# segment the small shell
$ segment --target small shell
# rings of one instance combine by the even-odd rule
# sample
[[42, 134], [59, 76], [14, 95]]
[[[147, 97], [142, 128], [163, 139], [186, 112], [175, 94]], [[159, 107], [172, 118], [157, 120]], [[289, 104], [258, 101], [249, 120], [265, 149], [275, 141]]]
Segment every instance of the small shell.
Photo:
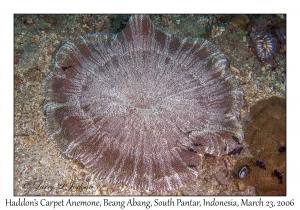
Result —
[[257, 166], [261, 168], [266, 170], [265, 164], [261, 161], [259, 160], [257, 160], [256, 163]]
[[215, 26], [213, 25], [211, 32], [211, 37], [216, 37], [222, 34], [225, 30], [225, 28], [223, 27]]
[[286, 152], [286, 147], [281, 147], [281, 149], [280, 147], [278, 151], [282, 153], [282, 152]]
[[235, 136], [232, 136], [232, 139], [237, 143], [239, 143], [239, 139]]
[[239, 174], [239, 178], [244, 179], [247, 175], [249, 170], [249, 166], [248, 165], [244, 165], [246, 166], [243, 166], [239, 172], [238, 176]]
[[240, 148], [236, 148], [229, 152], [227, 155], [234, 155], [238, 153], [239, 155], [240, 153], [243, 149], [243, 147], [238, 147]]
[[278, 179], [279, 181], [279, 183], [283, 183], [282, 178], [283, 180], [283, 178], [282, 174], [275, 169], [273, 175], [274, 173], [274, 177], [275, 175]]
[[189, 147], [188, 150], [191, 152], [197, 153], [197, 151], [192, 148]]

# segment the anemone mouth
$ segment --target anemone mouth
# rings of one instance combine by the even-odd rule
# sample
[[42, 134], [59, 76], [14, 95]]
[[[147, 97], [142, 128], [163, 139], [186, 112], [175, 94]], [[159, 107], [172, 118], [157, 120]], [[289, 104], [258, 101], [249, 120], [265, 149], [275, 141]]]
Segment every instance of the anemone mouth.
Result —
[[148, 101], [149, 99], [145, 98], [147, 99], [141, 98], [143, 99], [138, 99], [134, 101], [133, 100], [130, 104], [133, 109], [143, 112], [148, 113], [154, 113], [157, 109], [158, 111], [159, 103], [160, 102], [154, 101]]
[[227, 61], [223, 54], [211, 43], [203, 39], [194, 40], [193, 42], [172, 37], [154, 28], [150, 20], [145, 16], [138, 15], [131, 18], [125, 29], [113, 40], [102, 34], [96, 34], [80, 37], [67, 43], [60, 48], [55, 57], [55, 65], [53, 70], [43, 83], [43, 90], [46, 96], [44, 107], [47, 114], [47, 127], [52, 139], [62, 153], [81, 162], [97, 177], [102, 178], [112, 183], [123, 183], [137, 189], [144, 189], [160, 191], [169, 191], [180, 188], [196, 179], [200, 175], [197, 166], [201, 166], [202, 156], [206, 154], [217, 155], [225, 155], [236, 150], [238, 145], [243, 141], [243, 134], [241, 126], [237, 119], [242, 105], [242, 94], [233, 78], [226, 72]]

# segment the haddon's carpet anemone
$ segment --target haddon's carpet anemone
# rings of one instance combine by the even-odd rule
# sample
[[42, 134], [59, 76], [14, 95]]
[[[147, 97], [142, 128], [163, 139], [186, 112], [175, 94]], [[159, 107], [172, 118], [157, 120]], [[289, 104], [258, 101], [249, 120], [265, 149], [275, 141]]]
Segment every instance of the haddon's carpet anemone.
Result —
[[112, 183], [122, 183], [139, 190], [168, 191], [179, 188], [195, 180], [199, 174], [198, 168], [205, 153], [217, 156], [225, 155], [235, 150], [243, 140], [243, 131], [237, 118], [243, 103], [242, 94], [236, 82], [227, 71], [227, 59], [211, 42], [201, 38], [194, 40], [182, 39], [171, 36], [155, 28], [147, 16], [133, 15], [124, 30], [115, 37], [97, 33], [74, 39], [61, 46], [56, 54], [54, 68], [43, 83], [45, 98], [44, 108], [47, 115], [47, 127], [52, 139], [63, 154], [80, 162], [97, 177]]

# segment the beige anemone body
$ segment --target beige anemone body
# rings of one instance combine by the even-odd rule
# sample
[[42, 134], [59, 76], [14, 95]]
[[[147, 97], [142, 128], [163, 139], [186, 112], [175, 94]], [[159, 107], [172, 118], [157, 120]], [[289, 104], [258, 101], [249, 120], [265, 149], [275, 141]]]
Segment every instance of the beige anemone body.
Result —
[[62, 46], [56, 54], [54, 68], [43, 83], [43, 90], [46, 97], [44, 107], [47, 114], [47, 127], [52, 139], [63, 154], [80, 162], [92, 172], [95, 176], [113, 183], [122, 183], [137, 189], [144, 189], [160, 191], [177, 189], [193, 181], [198, 177], [202, 159], [205, 154], [220, 156], [233, 152], [243, 140], [243, 133], [238, 117], [243, 103], [241, 91], [236, 82], [227, 71], [227, 59], [212, 43], [204, 39], [189, 40], [173, 37], [155, 28], [147, 16], [137, 15], [131, 18], [125, 29], [114, 38], [100, 33], [93, 34], [71, 40]]

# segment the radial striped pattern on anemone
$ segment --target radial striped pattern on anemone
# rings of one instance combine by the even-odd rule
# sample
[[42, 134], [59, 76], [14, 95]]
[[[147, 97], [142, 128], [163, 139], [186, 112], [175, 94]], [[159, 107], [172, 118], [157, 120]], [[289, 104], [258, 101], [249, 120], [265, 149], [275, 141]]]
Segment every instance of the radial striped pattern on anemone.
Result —
[[45, 99], [44, 107], [47, 115], [47, 127], [52, 139], [63, 154], [80, 162], [97, 177], [112, 183], [122, 183], [139, 190], [146, 189], [154, 191], [169, 191], [182, 187], [199, 177], [199, 170], [204, 153], [218, 156], [225, 155], [235, 150], [243, 140], [243, 133], [238, 118], [242, 102], [242, 93], [237, 86], [237, 82], [227, 73], [227, 61], [223, 54], [211, 43], [204, 39], [190, 40], [173, 37], [155, 28], [147, 16], [137, 15], [131, 17], [125, 29], [115, 37], [112, 37], [98, 33], [77, 38], [66, 43], [56, 52], [54, 68], [43, 84]]
[[254, 49], [254, 52], [257, 58], [261, 61], [265, 62], [269, 60], [274, 57], [275, 53], [277, 49], [277, 41], [275, 37], [269, 33], [264, 31], [260, 31], [258, 32], [254, 32], [250, 34], [252, 45]]

